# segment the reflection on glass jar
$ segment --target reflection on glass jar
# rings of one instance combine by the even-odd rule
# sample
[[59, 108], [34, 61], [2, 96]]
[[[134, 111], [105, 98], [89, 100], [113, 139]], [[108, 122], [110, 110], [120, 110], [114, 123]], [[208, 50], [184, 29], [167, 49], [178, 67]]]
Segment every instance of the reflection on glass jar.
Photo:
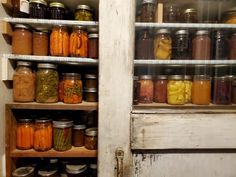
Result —
[[161, 103], [166, 103], [167, 101], [167, 76], [165, 75], [158, 75], [156, 78], [154, 86], [154, 102]]
[[153, 96], [154, 86], [153, 82], [152, 78], [153, 79], [151, 75], [142, 75], [140, 76], [139, 77], [140, 88], [139, 93], [139, 103], [152, 103], [153, 101]]
[[156, 9], [156, 5], [155, 0], [144, 0], [142, 1], [141, 14], [141, 22], [154, 22], [155, 13]]
[[193, 8], [188, 8], [190, 9], [186, 9], [183, 14], [183, 22], [186, 23], [197, 23], [198, 21], [198, 19], [197, 10]]
[[180, 10], [179, 6], [178, 6], [175, 4], [168, 4], [164, 6], [164, 11], [163, 22], [168, 23], [176, 23], [180, 22]]
[[188, 59], [192, 58], [190, 56], [190, 44], [189, 31], [187, 30], [180, 30], [176, 31], [174, 40], [173, 41], [173, 59], [180, 60]]

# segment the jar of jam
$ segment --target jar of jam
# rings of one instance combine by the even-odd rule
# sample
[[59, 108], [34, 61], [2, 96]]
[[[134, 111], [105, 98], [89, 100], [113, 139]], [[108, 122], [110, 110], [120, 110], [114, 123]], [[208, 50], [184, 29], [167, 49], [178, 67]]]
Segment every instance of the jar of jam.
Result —
[[184, 77], [185, 91], [185, 103], [191, 103], [192, 97], [192, 86], [193, 82], [192, 81], [192, 77], [188, 75], [185, 75]]
[[58, 25], [53, 27], [52, 30], [50, 37], [50, 54], [53, 56], [60, 56], [67, 57], [69, 54], [69, 36], [68, 32], [67, 27], [62, 25]]
[[35, 124], [34, 141], [34, 149], [37, 151], [46, 151], [51, 149], [52, 147], [52, 124], [50, 119], [45, 118], [35, 119]]
[[156, 35], [154, 41], [154, 55], [155, 59], [166, 60], [170, 60], [172, 56], [172, 40], [170, 35], [170, 31], [167, 29], [159, 29], [156, 33]]
[[153, 59], [154, 57], [154, 51], [153, 53], [154, 45], [154, 41], [152, 36], [149, 30], [143, 30], [138, 33], [136, 45], [136, 58], [139, 59]]
[[235, 77], [232, 83], [231, 94], [232, 92], [232, 103], [235, 104], [236, 104], [236, 82]]
[[192, 91], [192, 102], [193, 104], [202, 105], [209, 105], [211, 100], [211, 83], [210, 76], [208, 75], [195, 75], [193, 80]]
[[153, 78], [151, 75], [142, 75], [140, 76], [139, 77], [140, 88], [139, 93], [139, 103], [152, 103], [153, 101], [153, 93], [154, 89]]
[[45, 19], [47, 18], [47, 2], [44, 0], [30, 0], [29, 3], [29, 16], [30, 18]]
[[223, 14], [223, 23], [230, 24], [236, 24], [236, 13], [235, 6], [234, 8], [227, 11]]
[[198, 17], [197, 10], [193, 8], [188, 8], [190, 9], [186, 9], [183, 14], [183, 22], [186, 23], [197, 23], [198, 21]]
[[79, 147], [84, 146], [84, 141], [85, 133], [86, 125], [82, 124], [80, 125], [75, 125], [73, 126], [72, 139], [72, 145], [76, 147]]
[[18, 168], [12, 172], [12, 177], [34, 177], [34, 168], [32, 167], [21, 167], [19, 168]]
[[156, 7], [156, 5], [155, 0], [142, 0], [141, 15], [141, 22], [154, 22]]
[[73, 31], [70, 36], [70, 45], [69, 50], [70, 56], [77, 57], [87, 57], [88, 55], [88, 36], [86, 31], [86, 28], [82, 26], [77, 26], [73, 28]]
[[38, 173], [38, 177], [58, 177], [58, 171], [57, 170], [53, 170], [47, 169], [49, 170], [39, 170]]
[[78, 5], [75, 12], [75, 20], [84, 21], [93, 21], [94, 19], [93, 11], [92, 7], [91, 7], [87, 5]]
[[87, 165], [66, 165], [66, 172], [68, 177], [87, 177]]
[[42, 29], [38, 29], [38, 30], [33, 32], [33, 55], [43, 56], [47, 56], [48, 55], [49, 45], [49, 41], [48, 30]]
[[68, 150], [72, 148], [72, 131], [73, 121], [62, 119], [64, 120], [53, 121], [53, 146], [56, 151], [64, 151]]
[[64, 94], [63, 98], [63, 102], [69, 104], [77, 104], [82, 102], [82, 91], [83, 87], [82, 86], [81, 75], [77, 73], [66, 73], [64, 74], [63, 85]]
[[164, 9], [163, 22], [168, 23], [176, 23], [180, 22], [180, 10], [179, 6], [178, 6], [175, 4], [166, 4], [164, 7]]
[[97, 143], [98, 139], [97, 138], [98, 132], [97, 128], [89, 128], [85, 130], [85, 148], [89, 149], [90, 150], [96, 150], [97, 148]]
[[140, 84], [138, 80], [139, 80], [138, 76], [134, 76], [133, 81], [133, 104], [136, 105], [138, 104], [139, 100], [139, 94], [140, 88]]
[[184, 76], [180, 75], [172, 75], [168, 77], [167, 92], [167, 103], [173, 105], [181, 105], [185, 104], [185, 91]]
[[224, 60], [228, 58], [228, 47], [229, 49], [228, 43], [229, 43], [228, 39], [227, 34], [226, 32], [222, 30], [219, 30], [215, 32], [214, 44], [213, 55], [213, 59], [218, 60]]
[[16, 137], [16, 147], [17, 149], [26, 150], [31, 149], [33, 147], [34, 137], [34, 127], [33, 120], [31, 119], [19, 119], [17, 120]]
[[231, 104], [231, 95], [232, 79], [228, 76], [225, 76], [221, 77], [215, 77], [214, 80], [214, 88], [213, 95], [214, 95], [213, 99], [213, 103], [219, 105], [227, 105]]
[[35, 74], [32, 70], [31, 68], [32, 64], [31, 62], [18, 61], [17, 63], [17, 67], [13, 75], [13, 100], [19, 102], [33, 102], [35, 98]]
[[98, 81], [97, 74], [85, 74], [85, 88], [98, 88]]
[[233, 33], [233, 34], [229, 40], [229, 46], [228, 44], [229, 48], [229, 54], [228, 58], [231, 60], [236, 60], [236, 33]]
[[29, 26], [28, 25], [18, 24], [16, 26], [15, 24], [14, 31], [12, 37], [12, 52], [13, 54], [26, 55], [31, 55], [32, 53], [32, 33]]
[[191, 57], [190, 44], [189, 31], [187, 30], [180, 30], [176, 31], [174, 40], [173, 41], [173, 59], [177, 60], [181, 60], [190, 59]]
[[45, 63], [41, 63], [37, 65], [38, 69], [38, 70], [36, 74], [36, 102], [41, 103], [53, 103], [58, 101], [58, 90], [59, 78], [58, 73], [56, 70], [57, 66], [54, 64]]
[[51, 2], [49, 5], [50, 15], [50, 19], [54, 19], [63, 20], [65, 19], [65, 10], [66, 12], [65, 7], [65, 5], [63, 3], [57, 2]]
[[99, 52], [98, 47], [98, 43], [99, 45], [98, 40], [99, 40], [98, 35], [97, 33], [92, 33], [88, 35], [88, 57], [91, 58], [97, 59], [98, 57]]
[[158, 75], [156, 78], [154, 85], [154, 102], [161, 103], [167, 103], [167, 76], [165, 75]]
[[85, 101], [90, 102], [97, 102], [98, 100], [98, 93], [97, 88], [89, 88], [85, 89]]
[[97, 164], [90, 164], [89, 167], [89, 177], [97, 177]]
[[13, 8], [12, 12], [12, 16], [14, 17], [23, 18], [27, 18], [29, 15], [29, 0], [12, 0], [12, 7], [13, 5], [12, 10]]
[[211, 40], [209, 36], [209, 32], [206, 30], [198, 30], [195, 35], [195, 36], [192, 41], [192, 58], [196, 60], [209, 60], [211, 56]]

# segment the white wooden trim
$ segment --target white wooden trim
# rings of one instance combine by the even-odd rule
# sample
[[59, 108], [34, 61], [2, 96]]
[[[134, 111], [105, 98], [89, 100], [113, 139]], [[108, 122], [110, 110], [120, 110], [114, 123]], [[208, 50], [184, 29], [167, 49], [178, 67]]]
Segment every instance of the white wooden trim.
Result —
[[14, 69], [10, 62], [7, 58], [3, 58], [3, 56], [0, 61], [1, 71], [1, 80], [4, 81], [12, 80], [13, 74], [14, 73]]

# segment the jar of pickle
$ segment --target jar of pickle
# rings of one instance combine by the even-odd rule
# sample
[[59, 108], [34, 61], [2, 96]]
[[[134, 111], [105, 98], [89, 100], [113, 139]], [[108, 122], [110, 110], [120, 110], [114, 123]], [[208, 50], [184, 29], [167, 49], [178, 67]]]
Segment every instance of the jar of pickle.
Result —
[[154, 22], [155, 15], [156, 9], [156, 5], [155, 0], [142, 0], [141, 13], [141, 22]]
[[35, 74], [32, 70], [31, 68], [32, 64], [31, 62], [18, 61], [17, 63], [17, 67], [13, 75], [13, 100], [19, 102], [33, 102], [35, 98]]
[[12, 177], [34, 177], [34, 175], [35, 169], [32, 167], [22, 167], [15, 169], [12, 173]]
[[93, 21], [94, 19], [93, 10], [90, 6], [86, 5], [78, 5], [75, 12], [75, 20], [84, 21]]
[[64, 120], [53, 121], [53, 146], [56, 151], [64, 151], [68, 150], [72, 148], [72, 131], [73, 121], [62, 119]]
[[14, 31], [12, 37], [12, 52], [13, 54], [26, 55], [31, 55], [33, 50], [32, 49], [32, 33], [29, 26], [28, 25], [18, 24], [16, 26], [15, 24]]
[[64, 92], [63, 101], [64, 103], [73, 104], [81, 103], [82, 101], [82, 86], [81, 75], [77, 73], [66, 73], [65, 72], [63, 81], [64, 87], [63, 85]]
[[58, 101], [58, 90], [59, 78], [58, 73], [56, 70], [57, 66], [54, 64], [45, 63], [41, 63], [37, 65], [38, 69], [38, 70], [36, 74], [36, 102], [41, 103], [53, 103]]
[[86, 28], [82, 26], [77, 26], [73, 28], [73, 31], [70, 36], [70, 45], [69, 50], [70, 56], [77, 57], [87, 57], [88, 55], [88, 36], [86, 31]]
[[17, 120], [16, 137], [16, 147], [17, 149], [26, 150], [31, 149], [33, 147], [34, 137], [34, 127], [33, 120], [31, 119], [19, 119]]
[[164, 9], [163, 22], [168, 23], [176, 23], [180, 22], [180, 9], [178, 5], [174, 4], [168, 4], [164, 6]]
[[190, 44], [189, 31], [187, 30], [180, 30], [176, 31], [174, 40], [173, 41], [173, 59], [177, 60], [181, 60], [190, 59], [191, 57]]
[[156, 78], [154, 85], [154, 102], [161, 103], [167, 103], [167, 76], [165, 75], [158, 75]]
[[192, 81], [192, 77], [188, 75], [185, 75], [184, 77], [185, 91], [185, 103], [191, 103], [192, 97], [192, 86], [193, 82]]
[[83, 164], [85, 165], [66, 165], [66, 172], [68, 177], [87, 177], [87, 165]]
[[52, 147], [52, 124], [50, 119], [45, 118], [35, 119], [35, 124], [34, 141], [34, 149], [37, 151], [46, 151], [51, 149]]
[[229, 46], [228, 44], [229, 48], [229, 54], [228, 58], [231, 60], [236, 60], [236, 33], [233, 33], [230, 39], [229, 40]]
[[167, 92], [167, 103], [173, 105], [181, 105], [185, 104], [185, 91], [184, 76], [180, 75], [172, 75], [168, 77]]
[[192, 102], [193, 104], [202, 105], [209, 105], [211, 100], [211, 83], [210, 76], [208, 75], [195, 75], [193, 80], [192, 91]]
[[73, 127], [72, 140], [72, 142], [73, 146], [78, 147], [84, 146], [84, 141], [85, 133], [86, 125], [82, 124], [78, 125], [74, 125]]
[[139, 93], [139, 103], [152, 103], [153, 101], [153, 96], [154, 88], [153, 77], [150, 75], [142, 75], [140, 76], [139, 77], [140, 88]]
[[172, 56], [172, 40], [170, 35], [170, 31], [167, 29], [159, 29], [156, 33], [155, 39], [154, 42], [154, 53], [155, 59], [166, 60], [170, 60]]
[[186, 23], [197, 23], [198, 21], [198, 17], [197, 10], [193, 8], [188, 8], [190, 9], [186, 9], [183, 14], [183, 22]]
[[85, 130], [85, 148], [86, 148], [90, 150], [96, 150], [97, 148], [97, 137], [98, 133], [97, 128], [89, 128]]
[[29, 16], [30, 18], [45, 19], [47, 18], [47, 2], [44, 0], [30, 0], [29, 3]]
[[47, 56], [48, 54], [49, 45], [49, 41], [48, 30], [44, 29], [38, 29], [38, 30], [33, 32], [33, 55], [43, 56]]
[[88, 35], [88, 57], [91, 58], [97, 59], [98, 57], [99, 50], [98, 49], [99, 40], [98, 36], [99, 37], [97, 33], [92, 33]]
[[50, 37], [50, 54], [53, 56], [62, 56], [67, 57], [69, 54], [69, 36], [68, 31], [66, 27], [67, 26], [60, 25], [52, 27], [52, 31]]
[[63, 20], [65, 19], [65, 10], [66, 12], [65, 7], [65, 5], [63, 3], [57, 2], [51, 2], [49, 5], [50, 15], [50, 19], [54, 19]]
[[231, 104], [231, 95], [232, 79], [228, 76], [225, 76], [221, 77], [216, 77], [214, 78], [214, 82], [213, 95], [214, 95], [213, 99], [213, 103], [219, 105], [227, 105]]
[[223, 23], [230, 24], [236, 24], [236, 11], [234, 7], [233, 9], [231, 9], [227, 11], [223, 14]]

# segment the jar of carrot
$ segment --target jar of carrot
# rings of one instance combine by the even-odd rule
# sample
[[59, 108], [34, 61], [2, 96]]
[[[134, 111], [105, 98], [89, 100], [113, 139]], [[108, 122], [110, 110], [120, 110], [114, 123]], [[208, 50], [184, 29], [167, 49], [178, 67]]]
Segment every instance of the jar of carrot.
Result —
[[88, 36], [86, 31], [85, 30], [86, 28], [82, 26], [77, 26], [73, 28], [73, 31], [70, 36], [70, 46], [69, 53], [70, 51], [70, 56], [77, 57], [87, 57], [88, 55]]
[[21, 119], [17, 120], [16, 140], [16, 147], [17, 149], [26, 150], [31, 149], [33, 147], [34, 137], [34, 127], [33, 120], [31, 119]]
[[65, 73], [63, 81], [64, 87], [64, 91], [63, 102], [69, 104], [74, 104], [81, 103], [82, 101], [82, 86], [81, 75], [77, 73]]
[[37, 151], [46, 151], [51, 149], [52, 147], [52, 124], [50, 119], [45, 118], [35, 119], [35, 124], [34, 141], [34, 149]]

